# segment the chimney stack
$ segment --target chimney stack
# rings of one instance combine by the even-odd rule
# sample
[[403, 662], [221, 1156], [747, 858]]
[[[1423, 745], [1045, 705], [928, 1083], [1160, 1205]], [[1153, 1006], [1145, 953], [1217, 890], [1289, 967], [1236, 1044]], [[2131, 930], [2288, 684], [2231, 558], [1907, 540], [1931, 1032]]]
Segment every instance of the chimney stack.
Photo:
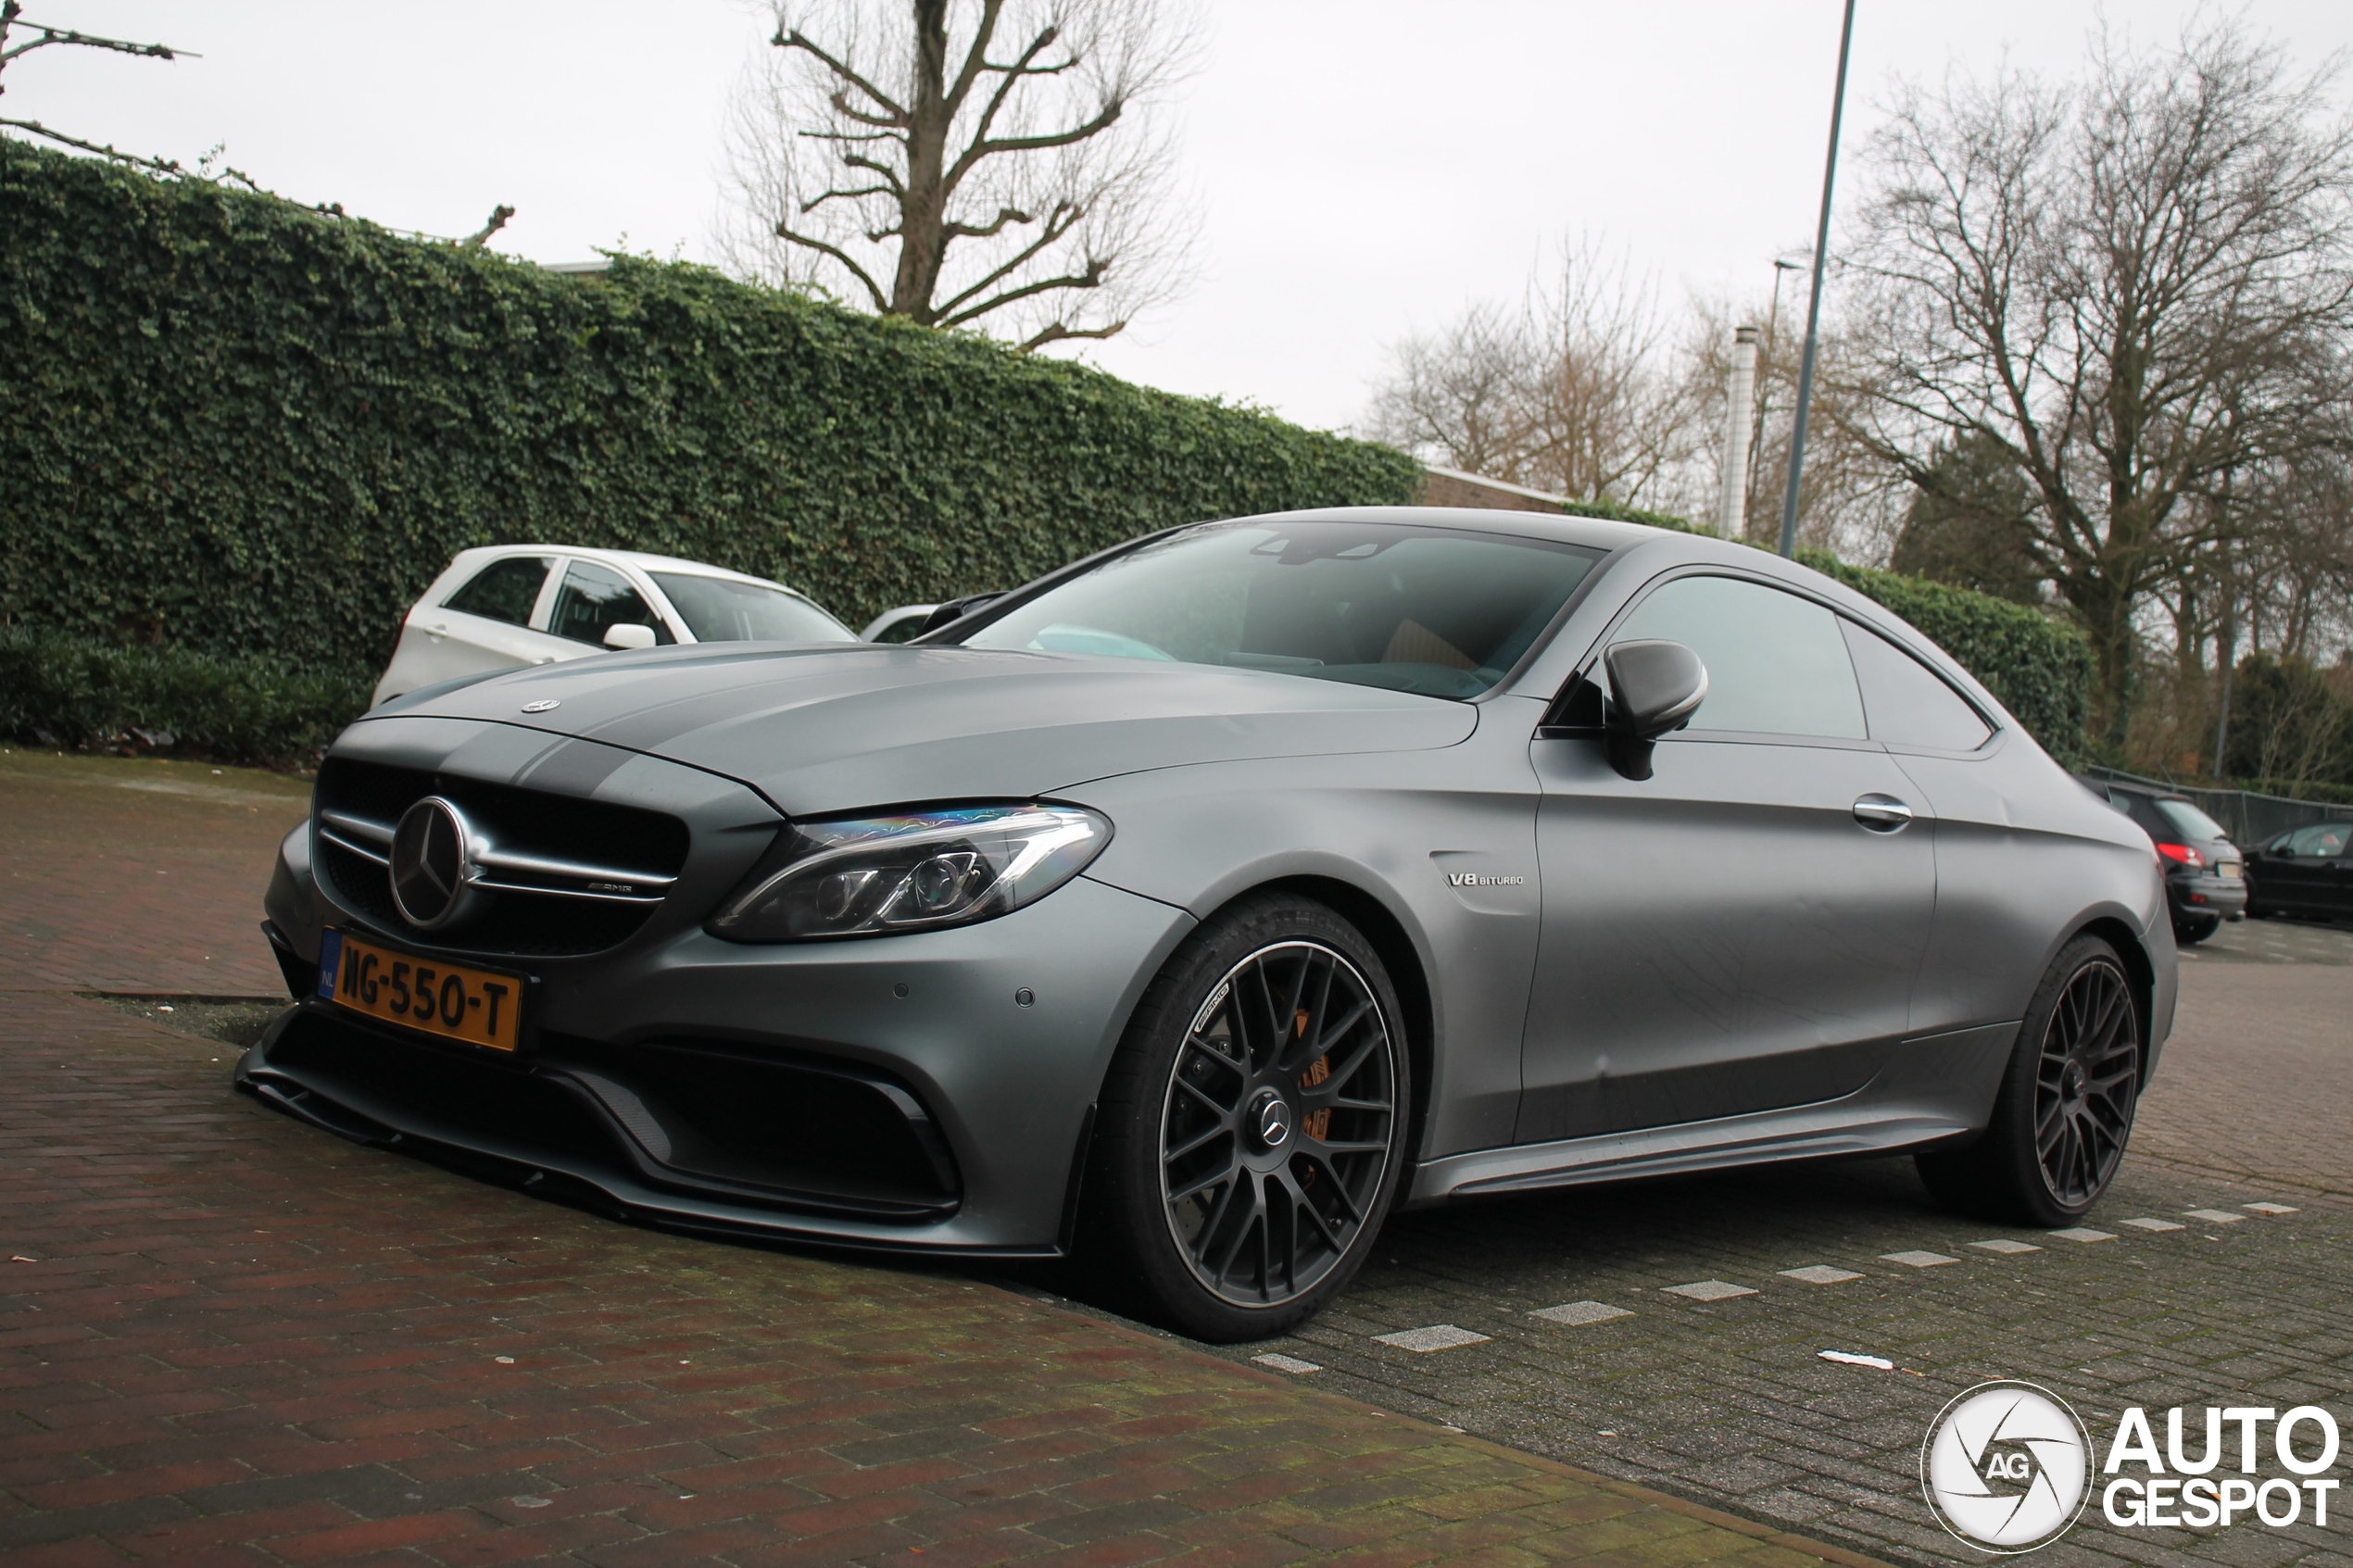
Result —
[[1724, 537], [1737, 539], [1744, 536], [1745, 487], [1753, 421], [1755, 383], [1759, 331], [1753, 326], [1736, 328], [1729, 377], [1729, 400], [1718, 526]]

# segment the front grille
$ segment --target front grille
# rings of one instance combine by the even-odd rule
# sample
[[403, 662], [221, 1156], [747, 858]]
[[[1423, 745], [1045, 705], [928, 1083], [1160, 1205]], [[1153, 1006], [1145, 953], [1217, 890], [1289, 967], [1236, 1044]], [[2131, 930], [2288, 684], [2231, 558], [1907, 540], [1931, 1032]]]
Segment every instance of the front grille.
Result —
[[[341, 905], [383, 930], [447, 949], [519, 956], [563, 956], [598, 952], [623, 942], [646, 922], [686, 860], [690, 838], [686, 823], [660, 812], [348, 759], [331, 758], [322, 766], [319, 780], [315, 865], [329, 892]], [[431, 794], [450, 800], [491, 841], [497, 857], [482, 910], [460, 924], [424, 935], [409, 928], [394, 905], [384, 861], [396, 823], [409, 806]]]

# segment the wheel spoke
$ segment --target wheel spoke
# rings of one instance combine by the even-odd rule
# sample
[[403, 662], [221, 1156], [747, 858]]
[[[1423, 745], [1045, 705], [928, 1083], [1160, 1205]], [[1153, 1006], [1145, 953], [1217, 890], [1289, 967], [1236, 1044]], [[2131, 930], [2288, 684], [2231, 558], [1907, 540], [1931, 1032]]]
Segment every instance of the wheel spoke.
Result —
[[1232, 1130], [1221, 1122], [1212, 1125], [1164, 1156], [1164, 1164], [1173, 1164], [1221, 1136], [1229, 1135]]

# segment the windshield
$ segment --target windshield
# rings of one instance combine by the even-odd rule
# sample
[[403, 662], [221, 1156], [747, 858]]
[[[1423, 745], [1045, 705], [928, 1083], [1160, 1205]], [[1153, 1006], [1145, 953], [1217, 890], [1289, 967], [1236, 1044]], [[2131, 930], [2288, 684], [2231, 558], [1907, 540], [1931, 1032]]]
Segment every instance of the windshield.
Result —
[[2191, 804], [2177, 800], [2158, 800], [2154, 803], [2158, 810], [2174, 829], [2188, 838], [2219, 840], [2228, 838], [2227, 831], [2211, 818]]
[[1343, 682], [1452, 698], [1474, 697], [1499, 681], [1547, 626], [1601, 553], [1554, 542], [1410, 525], [1304, 521], [1208, 525], [1190, 529], [1112, 559], [1059, 585], [962, 639], [967, 646], [1027, 649], [1225, 666]]
[[655, 572], [650, 574], [698, 642], [742, 640], [803, 642], [855, 642], [854, 634], [811, 602], [778, 589], [759, 584], [695, 574]]

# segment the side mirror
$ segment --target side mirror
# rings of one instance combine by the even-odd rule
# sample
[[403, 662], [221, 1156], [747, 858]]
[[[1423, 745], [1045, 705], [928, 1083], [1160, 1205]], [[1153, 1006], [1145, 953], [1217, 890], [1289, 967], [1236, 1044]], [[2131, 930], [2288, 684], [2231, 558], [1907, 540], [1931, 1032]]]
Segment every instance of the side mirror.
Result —
[[1652, 777], [1651, 747], [1659, 737], [1684, 727], [1706, 698], [1710, 680], [1702, 659], [1685, 645], [1667, 640], [1635, 640], [1613, 645], [1603, 659], [1609, 678], [1611, 700], [1606, 720], [1608, 758], [1623, 777], [1639, 781]]
[[657, 645], [657, 637], [654, 628], [648, 625], [634, 623], [616, 623], [607, 628], [602, 639], [605, 646], [611, 649], [629, 650], [650, 648]]
[[947, 625], [1004, 596], [1005, 591], [991, 591], [946, 600], [937, 606], [924, 622], [916, 635], [923, 635]]
[[904, 641], [917, 633], [938, 607], [933, 604], [900, 605], [886, 611], [870, 622], [859, 634], [861, 641], [871, 643], [896, 643]]

